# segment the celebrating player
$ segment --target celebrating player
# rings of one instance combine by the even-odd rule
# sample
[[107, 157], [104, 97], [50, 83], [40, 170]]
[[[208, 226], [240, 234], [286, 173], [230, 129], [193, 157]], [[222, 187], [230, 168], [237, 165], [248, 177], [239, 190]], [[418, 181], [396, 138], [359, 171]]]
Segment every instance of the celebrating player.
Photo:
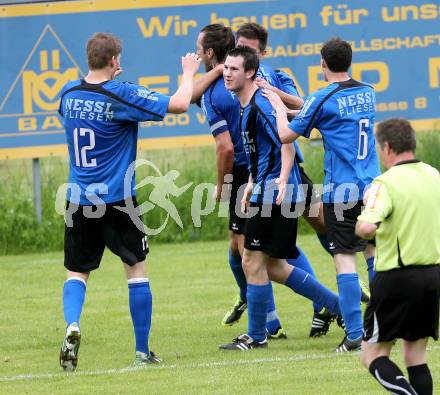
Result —
[[196, 54], [188, 54], [182, 58], [183, 75], [181, 85], [171, 97], [152, 92], [146, 88], [129, 83], [121, 83], [112, 79], [121, 71], [120, 60], [122, 48], [120, 40], [111, 34], [97, 33], [87, 41], [87, 56], [89, 72], [85, 78], [67, 83], [62, 90], [59, 112], [63, 118], [70, 159], [69, 185], [73, 186], [67, 196], [67, 212], [72, 213], [72, 223], [65, 223], [65, 266], [67, 270], [67, 279], [64, 284], [63, 295], [64, 315], [67, 327], [60, 353], [60, 363], [64, 370], [71, 371], [76, 369], [81, 336], [79, 322], [90, 272], [99, 267], [105, 246], [122, 259], [128, 283], [129, 293], [129, 303], [136, 343], [135, 366], [160, 362], [159, 358], [150, 350], [148, 344], [152, 310], [152, 298], [145, 266], [145, 258], [149, 251], [146, 236], [131, 219], [133, 215], [137, 216], [134, 183], [134, 175], [124, 184], [126, 173], [136, 156], [138, 121], [162, 120], [166, 112], [181, 113], [188, 109], [193, 89], [193, 78], [201, 62]]
[[[236, 45], [246, 46], [252, 48], [256, 51], [260, 61], [260, 64], [255, 81], [256, 85], [262, 88], [270, 90], [279, 95], [281, 99], [288, 109], [295, 110], [303, 106], [303, 102], [293, 81], [286, 73], [280, 70], [273, 70], [270, 66], [261, 63], [267, 53], [266, 49], [268, 41], [268, 33], [265, 28], [255, 23], [250, 22], [242, 25], [238, 30], [236, 34]], [[306, 193], [305, 207], [303, 217], [314, 229], [321, 244], [327, 252], [331, 254], [327, 238], [323, 215], [323, 207], [320, 194], [314, 186], [313, 182], [307, 175], [301, 164], [305, 161], [299, 146], [295, 140], [294, 144], [296, 152], [295, 159], [298, 165], [301, 177], [301, 183]], [[315, 303], [313, 306], [314, 310], [311, 329], [309, 335], [311, 337], [318, 337], [326, 334], [330, 325], [334, 318], [327, 309]], [[295, 264], [315, 276], [313, 269], [306, 256], [303, 254]], [[368, 295], [362, 294], [364, 301], [368, 300]], [[273, 306], [274, 314], [276, 314], [275, 306]], [[365, 285], [360, 282], [363, 287]]]
[[308, 273], [287, 263], [286, 258], [297, 258], [299, 253], [296, 247], [297, 217], [294, 212], [284, 213], [282, 203], [287, 203], [287, 211], [298, 202], [303, 201], [303, 194], [299, 186], [300, 179], [298, 167], [294, 160], [294, 144], [282, 145], [277, 135], [275, 124], [276, 120], [269, 102], [261, 96], [261, 91], [254, 82], [259, 64], [257, 54], [253, 49], [241, 46], [230, 51], [224, 65], [225, 87], [237, 94], [241, 107], [240, 127], [250, 172], [250, 178], [243, 197], [243, 209], [249, 214], [246, 222], [243, 258], [243, 267], [246, 274], [248, 311], [248, 333], [238, 337], [228, 344], [220, 345], [221, 350], [245, 350], [267, 347], [266, 323], [269, 300], [272, 290], [269, 279], [287, 286], [296, 292], [327, 307], [334, 315], [339, 315], [338, 297], [319, 283]]
[[[243, 252], [245, 219], [240, 210], [240, 204], [242, 191], [241, 186], [247, 183], [249, 176], [246, 157], [244, 151], [239, 129], [239, 104], [237, 98], [225, 88], [223, 77], [219, 77], [207, 88], [201, 99], [201, 103], [216, 142], [217, 152], [217, 176], [216, 199], [220, 200], [225, 178], [232, 171], [232, 177], [231, 191], [229, 199], [230, 229], [230, 243], [229, 260], [230, 266], [240, 290], [240, 294], [234, 306], [225, 316], [222, 321], [223, 325], [232, 325], [238, 321], [248, 305], [246, 297], [247, 289], [246, 277], [243, 271], [241, 257]], [[203, 28], [198, 37], [197, 43], [198, 53], [205, 64], [208, 74], [224, 61], [226, 54], [225, 48], [231, 49], [234, 45], [234, 37], [231, 29], [218, 24], [213, 24]], [[272, 291], [269, 303], [267, 319], [268, 338], [285, 338], [286, 335], [276, 311], [274, 298]], [[313, 275], [313, 270], [305, 254], [299, 249], [299, 257], [289, 260], [290, 263], [305, 270]], [[266, 67], [264, 75], [276, 82], [278, 77], [271, 68]], [[328, 328], [328, 320], [319, 320], [321, 331]], [[315, 304], [317, 311], [322, 309], [321, 305]], [[332, 319], [331, 313], [326, 316]]]
[[367, 262], [370, 283], [374, 275], [374, 247], [355, 235], [354, 230], [357, 217], [361, 211], [363, 193], [380, 172], [375, 146], [373, 127], [375, 116], [375, 95], [372, 87], [352, 79], [348, 73], [352, 58], [352, 52], [350, 44], [336, 37], [325, 43], [321, 50], [321, 64], [326, 80], [331, 83], [325, 88], [311, 95], [306, 101], [301, 111], [289, 124], [285, 107], [281, 99], [273, 92], [267, 89], [265, 92], [276, 112], [278, 131], [281, 141], [289, 144], [300, 136], [309, 137], [312, 129], [317, 128], [323, 136], [325, 153], [324, 162], [325, 172], [323, 200], [324, 204], [324, 216], [330, 248], [333, 254], [336, 267], [341, 310], [346, 326], [346, 336], [335, 351], [342, 352], [360, 350], [362, 335], [362, 320], [360, 307], [361, 291], [356, 270], [356, 252], [363, 251]]

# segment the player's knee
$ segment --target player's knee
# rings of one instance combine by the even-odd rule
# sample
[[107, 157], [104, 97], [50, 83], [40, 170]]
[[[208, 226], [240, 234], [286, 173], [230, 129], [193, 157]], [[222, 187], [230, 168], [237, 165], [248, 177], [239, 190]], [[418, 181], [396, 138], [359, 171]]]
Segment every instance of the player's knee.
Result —
[[253, 268], [252, 261], [249, 256], [250, 255], [244, 254], [243, 258], [242, 259], [242, 264], [243, 270], [246, 276], [247, 276], [253, 272]]
[[420, 365], [426, 363], [426, 355], [425, 351], [409, 349], [404, 347], [404, 357], [403, 355], [404, 362], [407, 367]]

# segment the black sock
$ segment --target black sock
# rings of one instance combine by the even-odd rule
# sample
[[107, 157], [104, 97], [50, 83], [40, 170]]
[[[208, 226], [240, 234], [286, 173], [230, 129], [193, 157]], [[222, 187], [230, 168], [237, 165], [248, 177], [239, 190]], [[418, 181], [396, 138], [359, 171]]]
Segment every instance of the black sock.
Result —
[[387, 356], [383, 356], [377, 358], [370, 364], [369, 371], [378, 382], [387, 390], [392, 393], [402, 395], [406, 395], [410, 394], [414, 395], [418, 395], [411, 386], [408, 382], [403, 373], [395, 363], [391, 361]]
[[431, 373], [427, 364], [426, 363], [420, 365], [409, 367], [407, 369], [411, 386], [415, 389], [418, 395], [433, 395], [433, 383]]

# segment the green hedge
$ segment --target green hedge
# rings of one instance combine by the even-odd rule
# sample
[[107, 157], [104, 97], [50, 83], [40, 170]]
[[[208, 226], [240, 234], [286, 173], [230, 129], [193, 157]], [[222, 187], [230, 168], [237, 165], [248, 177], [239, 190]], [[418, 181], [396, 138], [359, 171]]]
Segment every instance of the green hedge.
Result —
[[[55, 210], [55, 198], [58, 187], [67, 181], [68, 173], [68, 158], [41, 158], [43, 214], [43, 224], [37, 224], [33, 202], [32, 169], [31, 160], [0, 161], [0, 255], [30, 252], [62, 250], [64, 226], [63, 219]], [[162, 175], [176, 169], [180, 174], [175, 180], [175, 184], [180, 187], [193, 183], [177, 198], [171, 196], [170, 200], [174, 203], [182, 221], [183, 230], [170, 218], [165, 230], [149, 239], [153, 242], [167, 242], [222, 239], [227, 237], [227, 229], [226, 206], [216, 206], [210, 215], [201, 215], [201, 227], [195, 225], [191, 217], [191, 207], [195, 186], [204, 183], [215, 183], [215, 152], [213, 146], [175, 150], [149, 151], [140, 153], [139, 158], [147, 159], [157, 167]], [[306, 158], [305, 168], [309, 176], [317, 183], [323, 182], [323, 151], [321, 142], [301, 142], [301, 147]], [[422, 160], [440, 169], [440, 133], [418, 133], [417, 157]], [[155, 206], [144, 219], [150, 228], [154, 228], [162, 224], [166, 218], [164, 209]], [[149, 176], [157, 176], [156, 171], [150, 166], [141, 166], [136, 173], [138, 182]], [[148, 185], [138, 190], [138, 201], [143, 202], [149, 197], [152, 187]], [[203, 208], [213, 203], [209, 192], [205, 190], [201, 204]], [[311, 232], [309, 226], [300, 220], [300, 232]]]

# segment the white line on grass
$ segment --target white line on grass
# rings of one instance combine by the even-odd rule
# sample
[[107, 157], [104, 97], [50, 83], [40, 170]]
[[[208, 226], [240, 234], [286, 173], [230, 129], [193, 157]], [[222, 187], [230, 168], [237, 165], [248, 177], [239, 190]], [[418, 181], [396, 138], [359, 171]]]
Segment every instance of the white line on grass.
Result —
[[[306, 354], [287, 357], [259, 358], [246, 360], [246, 359], [222, 361], [215, 361], [202, 363], [180, 364], [166, 364], [154, 365], [154, 369], [166, 370], [179, 368], [180, 369], [194, 369], [203, 368], [226, 367], [242, 365], [252, 365], [264, 363], [278, 363], [311, 360], [334, 359], [337, 355], [333, 352], [329, 352], [319, 355], [308, 355]], [[86, 371], [80, 371], [73, 373], [57, 373], [27, 374], [0, 377], [0, 382], [29, 381], [43, 379], [50, 379], [66, 377], [87, 376], [112, 375], [117, 374], [123, 374], [145, 369], [144, 367], [125, 367], [127, 368]], [[357, 354], [339, 354], [337, 358], [353, 356], [359, 355]], [[440, 350], [440, 346], [429, 346], [428, 351]]]

